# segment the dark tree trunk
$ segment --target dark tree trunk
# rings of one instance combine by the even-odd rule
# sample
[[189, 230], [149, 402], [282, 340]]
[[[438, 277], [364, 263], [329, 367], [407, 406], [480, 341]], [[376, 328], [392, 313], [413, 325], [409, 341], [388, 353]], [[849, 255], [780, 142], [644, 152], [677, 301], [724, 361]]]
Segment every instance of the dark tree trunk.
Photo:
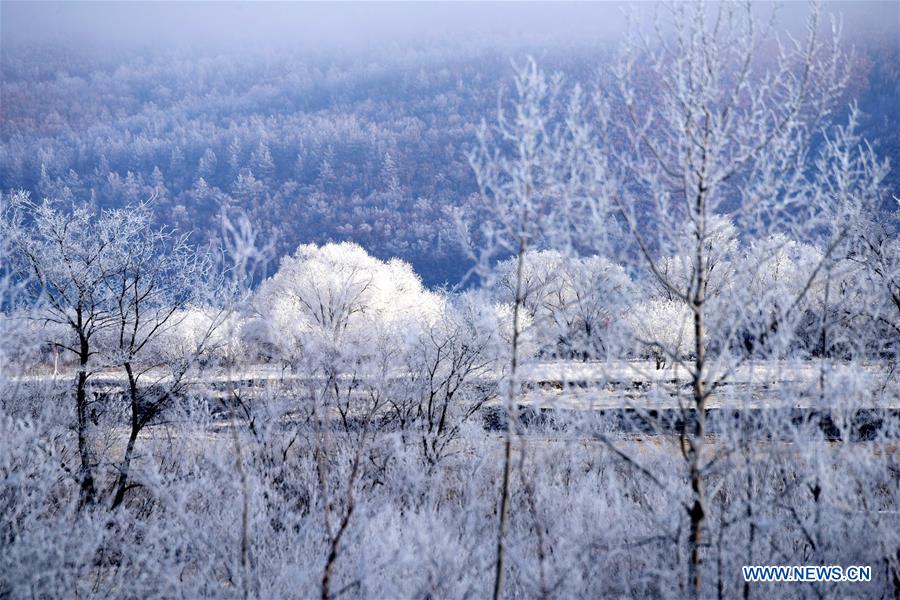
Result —
[[114, 498], [110, 510], [114, 510], [123, 502], [129, 476], [130, 467], [137, 438], [143, 425], [143, 421], [139, 412], [139, 400], [137, 384], [130, 362], [125, 362], [124, 367], [128, 378], [131, 412], [131, 420], [130, 433], [124, 456], [119, 471]]
[[704, 188], [701, 180], [696, 202], [696, 213], [700, 216], [697, 233], [696, 258], [696, 280], [691, 299], [691, 306], [693, 313], [694, 347], [693, 401], [696, 414], [694, 431], [688, 442], [689, 475], [693, 501], [689, 510], [690, 530], [689, 538], [690, 558], [688, 577], [693, 597], [698, 598], [702, 597], [702, 564], [701, 549], [706, 516], [704, 490], [704, 481], [701, 463], [705, 432], [705, 416], [706, 394], [704, 385], [705, 369], [705, 300], [707, 256], [704, 237], [706, 233]]
[[[76, 380], [76, 405], [78, 445], [80, 461], [80, 505], [92, 504], [96, 497], [96, 490], [93, 475], [89, 444], [87, 436], [87, 396], [86, 387], [88, 375], [87, 370], [87, 365], [90, 355], [88, 339], [81, 334], [79, 334], [79, 368]], [[81, 314], [79, 310], [78, 315], [79, 325], [81, 320]]]

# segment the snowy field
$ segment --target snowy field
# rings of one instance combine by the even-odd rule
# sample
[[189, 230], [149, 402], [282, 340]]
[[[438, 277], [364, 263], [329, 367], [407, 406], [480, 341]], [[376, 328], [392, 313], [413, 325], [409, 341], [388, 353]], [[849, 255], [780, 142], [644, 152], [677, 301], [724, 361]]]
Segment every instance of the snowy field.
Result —
[[[894, 375], [895, 366], [890, 363], [845, 364], [838, 361], [808, 361], [800, 360], [768, 361], [748, 360], [726, 372], [711, 370], [723, 377], [708, 401], [708, 408], [798, 407], [803, 408], [821, 406], [822, 378], [830, 382], [853, 381], [843, 398], [838, 393], [827, 406], [840, 406], [842, 398], [848, 406], [879, 408], [900, 408], [900, 383]], [[519, 404], [543, 408], [573, 409], [582, 410], [635, 407], [646, 408], [678, 408], [678, 394], [687, 394], [692, 380], [689, 369], [679, 364], [657, 370], [653, 361], [547, 361], [528, 363], [521, 368], [518, 378], [523, 391], [516, 400]], [[183, 380], [189, 388], [210, 397], [222, 396], [234, 385], [256, 388], [308, 382], [309, 378], [292, 372], [289, 367], [266, 364], [192, 372]], [[96, 371], [92, 377], [94, 390], [103, 394], [120, 390], [126, 381], [121, 368]], [[74, 380], [75, 372], [65, 371], [56, 373], [32, 373], [11, 378], [23, 384], [70, 382]], [[166, 383], [167, 374], [150, 370], [145, 376], [148, 382]], [[503, 373], [496, 372], [483, 379], [487, 382], [500, 382]], [[871, 395], [866, 403], [866, 388], [886, 393]], [[401, 372], [394, 372], [397, 379], [406, 376]], [[496, 398], [489, 404], [500, 404]]]

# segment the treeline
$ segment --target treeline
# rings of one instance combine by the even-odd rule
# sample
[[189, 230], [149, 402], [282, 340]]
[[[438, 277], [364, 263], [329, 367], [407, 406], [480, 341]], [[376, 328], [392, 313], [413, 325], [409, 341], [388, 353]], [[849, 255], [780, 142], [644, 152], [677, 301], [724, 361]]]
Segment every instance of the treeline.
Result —
[[[6, 322], [29, 322], [30, 351], [16, 356], [17, 367], [42, 373], [92, 364], [99, 371], [115, 367], [122, 351], [112, 316], [124, 295], [114, 287], [128, 277], [141, 277], [148, 290], [142, 304], [131, 307], [145, 318], [133, 330], [152, 334], [140, 350], [155, 357], [148, 364], [162, 364], [188, 356], [205, 365], [247, 368], [325, 351], [321, 343], [363, 349], [374, 344], [369, 333], [389, 330], [408, 339], [396, 343], [418, 345], [417, 337], [441, 322], [457, 322], [462, 311], [477, 320], [465, 322], [472, 336], [507, 336], [518, 286], [524, 359], [587, 361], [653, 359], [657, 368], [692, 357], [694, 346], [690, 308], [647, 272], [631, 271], [601, 255], [573, 256], [552, 249], [526, 252], [520, 273], [514, 257], [498, 262], [486, 286], [464, 292], [427, 289], [409, 264], [399, 259], [380, 261], [355, 243], [304, 245], [282, 259], [272, 275], [239, 297], [230, 296], [228, 267], [213, 275], [215, 255], [164, 228], [154, 229], [148, 204], [131, 205], [91, 218], [89, 211], [50, 204], [33, 205], [24, 193], [5, 199], [7, 215], [30, 209], [35, 222], [29, 226], [8, 217], [3, 230], [16, 251], [10, 263], [18, 274], [40, 273], [32, 283], [34, 296], [49, 292], [51, 301], [36, 314], [12, 306]], [[852, 256], [835, 261], [828, 276], [815, 276], [827, 252], [779, 233], [747, 245], [738, 240], [736, 227], [724, 218], [715, 225], [716, 259], [706, 287], [712, 319], [733, 324], [726, 338], [706, 340], [707, 351], [751, 358], [895, 360], [900, 352], [900, 329], [889, 282], [871, 281], [872, 273], [860, 268]], [[692, 257], [675, 255], [659, 259], [670, 282], [686, 289], [691, 283]], [[132, 257], [137, 251], [145, 261], [160, 261], [149, 274]], [[71, 260], [84, 261], [74, 273], [53, 269]], [[72, 290], [91, 296], [81, 304], [67, 305]], [[83, 329], [73, 326], [72, 314], [80, 311], [87, 324]], [[495, 340], [492, 363], [503, 355]], [[788, 343], [770, 344], [770, 336], [789, 339]], [[83, 356], [77, 346], [93, 342]], [[81, 234], [70, 235], [65, 228], [81, 228]], [[754, 298], [751, 306], [735, 299]], [[90, 237], [102, 232], [99, 244]]]

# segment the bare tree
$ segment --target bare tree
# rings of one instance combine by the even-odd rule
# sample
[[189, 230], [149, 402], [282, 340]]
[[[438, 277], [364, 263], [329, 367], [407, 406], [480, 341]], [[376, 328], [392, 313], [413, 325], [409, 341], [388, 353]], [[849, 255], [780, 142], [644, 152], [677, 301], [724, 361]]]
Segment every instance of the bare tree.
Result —
[[113, 327], [110, 332], [109, 362], [122, 367], [126, 376], [130, 418], [128, 440], [119, 466], [111, 508], [115, 509], [123, 502], [128, 485], [135, 445], [141, 432], [180, 391], [184, 378], [201, 353], [208, 348], [213, 334], [222, 322], [222, 313], [214, 314], [196, 336], [191, 348], [183, 348], [184, 354], [173, 361], [164, 361], [159, 347], [168, 332], [183, 325], [191, 304], [208, 302], [211, 295], [206, 287], [212, 282], [210, 258], [190, 246], [187, 235], [177, 235], [165, 228], [154, 229], [149, 205], [142, 204], [124, 209], [116, 216], [121, 222], [120, 255], [113, 259], [115, 266], [103, 283], [112, 302]]
[[439, 318], [418, 335], [401, 360], [408, 375], [388, 400], [392, 408], [391, 413], [402, 429], [412, 428], [419, 440], [424, 462], [433, 468], [448, 453], [467, 421], [480, 410], [487, 401], [495, 397], [496, 387], [490, 380], [492, 368], [496, 367], [496, 350], [500, 340], [492, 321], [496, 318], [491, 308], [469, 296], [460, 299], [444, 298], [444, 306]]
[[127, 254], [122, 242], [129, 237], [130, 222], [122, 218], [125, 213], [118, 211], [106, 211], [94, 216], [87, 207], [74, 206], [67, 210], [48, 201], [39, 204], [33, 203], [26, 193], [13, 194], [2, 221], [2, 235], [10, 241], [13, 251], [13, 264], [23, 276], [31, 275], [29, 286], [32, 295], [43, 300], [41, 313], [36, 317], [44, 321], [65, 326], [72, 337], [52, 340], [54, 344], [76, 355], [78, 364], [74, 385], [75, 389], [76, 427], [81, 464], [79, 473], [83, 503], [90, 504], [95, 500], [97, 492], [90, 441], [88, 437], [89, 417], [88, 381], [96, 366], [94, 359], [99, 353], [93, 342], [97, 336], [115, 325], [115, 307], [106, 283], [121, 267], [121, 259]]

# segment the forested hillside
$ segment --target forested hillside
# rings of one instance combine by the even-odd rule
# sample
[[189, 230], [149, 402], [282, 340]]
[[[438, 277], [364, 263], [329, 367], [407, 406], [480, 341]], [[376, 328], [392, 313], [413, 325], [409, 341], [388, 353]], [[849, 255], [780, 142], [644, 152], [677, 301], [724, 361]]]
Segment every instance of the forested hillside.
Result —
[[[279, 255], [290, 253], [300, 243], [354, 240], [382, 259], [397, 256], [409, 261], [428, 284], [457, 283], [470, 266], [454, 239], [447, 209], [464, 205], [477, 189], [467, 158], [480, 123], [495, 118], [499, 93], [509, 90], [510, 61], [536, 54], [545, 70], [562, 72], [589, 90], [609, 83], [609, 49], [596, 44], [565, 48], [463, 49], [444, 44], [431, 48], [397, 46], [374, 53], [351, 51], [340, 53], [290, 49], [259, 51], [125, 51], [113, 54], [69, 47], [27, 46], [2, 53], [3, 118], [0, 122], [0, 188], [29, 190], [33, 197], [70, 198], [110, 209], [152, 197], [157, 220], [193, 233], [196, 242], [215, 235], [220, 211], [240, 207], [275, 244]], [[846, 102], [857, 97], [864, 115], [861, 130], [882, 155], [900, 163], [900, 109], [896, 102], [900, 57], [897, 46], [888, 39], [860, 39]]]

